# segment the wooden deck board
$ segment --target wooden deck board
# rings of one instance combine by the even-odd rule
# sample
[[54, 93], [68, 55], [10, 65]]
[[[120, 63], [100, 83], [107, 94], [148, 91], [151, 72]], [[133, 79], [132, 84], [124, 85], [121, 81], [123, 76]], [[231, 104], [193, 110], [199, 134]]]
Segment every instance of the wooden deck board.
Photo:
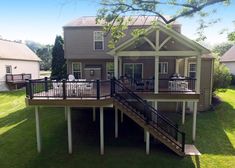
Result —
[[185, 155], [194, 156], [200, 156], [201, 154], [197, 148], [196, 149], [195, 145], [191, 144], [185, 144]]

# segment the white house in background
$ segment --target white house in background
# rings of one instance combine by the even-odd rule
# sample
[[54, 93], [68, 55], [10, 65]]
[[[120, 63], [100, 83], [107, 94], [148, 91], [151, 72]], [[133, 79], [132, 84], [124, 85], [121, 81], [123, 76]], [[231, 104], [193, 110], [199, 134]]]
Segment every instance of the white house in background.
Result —
[[16, 87], [23, 84], [25, 80], [30, 78], [33, 79], [38, 79], [40, 70], [39, 69], [39, 64], [40, 58], [24, 44], [22, 43], [5, 40], [0, 39], [0, 91], [3, 91], [11, 89], [12, 87]]
[[227, 66], [232, 74], [235, 75], [235, 45], [233, 46], [221, 57], [221, 61], [220, 62], [224, 64], [226, 65], [224, 66]]

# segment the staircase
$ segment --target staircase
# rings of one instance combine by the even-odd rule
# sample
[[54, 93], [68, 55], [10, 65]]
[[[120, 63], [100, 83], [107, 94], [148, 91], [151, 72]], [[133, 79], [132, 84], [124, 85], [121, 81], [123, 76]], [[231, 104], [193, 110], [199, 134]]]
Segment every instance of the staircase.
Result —
[[129, 89], [121, 82], [117, 80], [113, 79], [111, 82], [111, 95], [113, 98], [114, 107], [115, 106], [124, 113], [135, 122], [147, 131], [156, 139], [165, 145], [174, 152], [180, 156], [185, 156], [185, 133], [179, 130], [177, 124], [174, 123], [166, 117], [158, 113], [158, 111], [151, 106], [144, 100]]

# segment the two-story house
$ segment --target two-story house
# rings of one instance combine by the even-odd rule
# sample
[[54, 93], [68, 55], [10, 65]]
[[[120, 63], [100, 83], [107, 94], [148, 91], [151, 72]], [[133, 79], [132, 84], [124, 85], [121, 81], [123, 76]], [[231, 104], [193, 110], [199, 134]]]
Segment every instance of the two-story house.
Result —
[[[93, 116], [95, 116], [95, 107], [100, 107], [100, 146], [101, 154], [104, 154], [104, 142], [103, 107], [115, 107], [115, 137], [118, 137], [118, 110], [129, 117], [138, 124], [145, 130], [146, 138], [146, 153], [149, 154], [149, 139], [150, 135], [157, 139], [179, 155], [185, 155], [185, 134], [179, 130], [175, 123], [171, 121], [166, 117], [168, 112], [182, 112], [182, 123], [185, 123], [185, 113], [189, 112], [193, 113], [192, 140], [195, 141], [196, 133], [196, 116], [198, 110], [203, 111], [207, 110], [211, 104], [212, 90], [213, 60], [209, 50], [181, 34], [181, 25], [176, 23], [170, 28], [154, 17], [149, 16], [135, 18], [126, 31], [126, 35], [117, 45], [113, 50], [107, 47], [109, 36], [105, 36], [102, 30], [102, 25], [96, 24], [95, 17], [81, 17], [71, 22], [64, 26], [64, 40], [65, 58], [67, 62], [68, 74], [72, 74], [77, 80], [73, 81], [53, 81], [49, 80], [39, 81], [30, 81], [28, 85], [28, 96], [27, 103], [30, 105], [36, 105], [35, 108], [38, 137], [40, 137], [38, 105], [64, 106], [68, 120], [68, 137], [69, 153], [72, 153], [71, 116], [70, 107], [93, 107]], [[146, 28], [145, 36], [137, 37], [132, 37], [131, 32], [136, 28]], [[40, 138], [38, 138], [38, 150], [41, 151]], [[150, 25], [153, 20], [158, 22], [154, 25]], [[109, 80], [115, 77], [115, 80]]]

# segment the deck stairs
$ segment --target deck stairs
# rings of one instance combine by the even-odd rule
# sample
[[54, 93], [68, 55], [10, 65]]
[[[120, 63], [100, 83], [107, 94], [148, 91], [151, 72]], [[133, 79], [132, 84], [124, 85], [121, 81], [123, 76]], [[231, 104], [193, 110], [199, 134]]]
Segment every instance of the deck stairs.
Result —
[[113, 79], [111, 86], [111, 91], [113, 99], [114, 106], [115, 106], [126, 115], [140, 126], [150, 133], [152, 136], [166, 146], [171, 150], [180, 156], [185, 156], [185, 133], [179, 130], [177, 125], [165, 116], [158, 113], [158, 111], [151, 106], [144, 100], [125, 86], [124, 84], [117, 80]]

